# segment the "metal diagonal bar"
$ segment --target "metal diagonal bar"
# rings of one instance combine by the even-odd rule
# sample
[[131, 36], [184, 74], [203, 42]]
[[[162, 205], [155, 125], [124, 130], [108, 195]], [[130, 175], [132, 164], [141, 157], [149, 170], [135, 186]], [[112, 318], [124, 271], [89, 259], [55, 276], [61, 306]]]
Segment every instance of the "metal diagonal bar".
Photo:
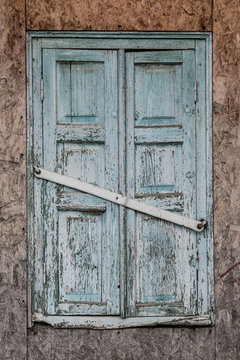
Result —
[[150, 205], [134, 199], [129, 198], [125, 196], [99, 187], [77, 179], [63, 175], [58, 174], [47, 170], [42, 168], [35, 168], [34, 173], [36, 177], [78, 190], [101, 198], [126, 207], [130, 209], [135, 210], [148, 215], [162, 219], [193, 230], [199, 232], [201, 232], [205, 227], [207, 223], [204, 219], [199, 221], [182, 216], [157, 207]]

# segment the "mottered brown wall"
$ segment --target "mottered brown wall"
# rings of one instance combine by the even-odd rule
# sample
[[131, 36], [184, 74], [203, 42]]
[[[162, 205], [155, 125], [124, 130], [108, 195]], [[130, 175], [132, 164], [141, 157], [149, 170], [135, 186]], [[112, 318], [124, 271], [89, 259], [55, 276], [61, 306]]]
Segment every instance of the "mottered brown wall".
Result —
[[25, 27], [24, 0], [16, 1], [0, 0], [0, 30], [1, 34], [0, 47], [0, 359], [26, 359], [26, 322], [27, 318], [26, 285], [27, 258], [26, 233], [26, 178], [25, 174], [26, 158], [25, 144], [26, 140], [26, 106], [25, 93], [26, 89], [25, 80]]
[[[240, 104], [240, 49], [240, 5], [239, 0], [211, 0], [56, 0], [0, 0], [0, 29], [1, 33], [0, 78], [0, 186], [1, 190], [0, 205], [0, 359], [112, 359], [213, 359], [224, 360], [238, 359], [240, 352], [240, 266], [236, 265], [240, 260], [240, 128], [239, 122]], [[214, 235], [215, 255], [215, 306], [216, 322], [213, 328], [147, 328], [116, 330], [57, 330], [40, 324], [27, 332], [27, 301], [26, 270], [27, 266], [26, 223], [26, 119], [25, 30], [84, 30], [213, 31], [213, 97], [214, 207], [215, 231]]]

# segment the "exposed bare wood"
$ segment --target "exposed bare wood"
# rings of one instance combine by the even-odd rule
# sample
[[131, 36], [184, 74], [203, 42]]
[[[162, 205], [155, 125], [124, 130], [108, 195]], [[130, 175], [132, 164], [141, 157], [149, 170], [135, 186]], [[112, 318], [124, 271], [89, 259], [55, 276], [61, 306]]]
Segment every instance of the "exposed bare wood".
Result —
[[152, 317], [143, 318], [139, 317], [133, 318], [122, 319], [118, 317], [100, 317], [102, 316], [95, 317], [85, 316], [81, 317], [61, 316], [46, 316], [39, 313], [34, 313], [32, 316], [32, 321], [48, 324], [54, 327], [59, 327], [66, 328], [64, 327], [77, 328], [85, 328], [108, 329], [113, 329], [150, 326], [163, 325], [195, 326], [209, 326], [211, 323], [211, 319], [208, 315], [204, 316], [175, 317], [158, 317], [150, 318]]

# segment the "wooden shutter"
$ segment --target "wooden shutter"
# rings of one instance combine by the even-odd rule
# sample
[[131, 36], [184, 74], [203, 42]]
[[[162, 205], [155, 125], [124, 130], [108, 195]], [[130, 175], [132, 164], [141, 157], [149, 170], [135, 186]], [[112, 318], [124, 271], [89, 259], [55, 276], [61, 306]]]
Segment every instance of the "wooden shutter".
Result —
[[[196, 186], [195, 101], [194, 97], [195, 79], [195, 58], [194, 51], [188, 51], [128, 52], [126, 61], [127, 107], [127, 128], [126, 132], [127, 140], [127, 196], [140, 199], [145, 202], [176, 212], [187, 217], [196, 218]], [[182, 227], [128, 210], [127, 215], [127, 312], [129, 316], [143, 316], [195, 314], [197, 297], [196, 286], [196, 233]]]
[[[44, 167], [58, 173], [75, 177], [114, 191], [118, 191], [118, 150], [117, 97], [117, 51], [103, 51], [65, 50], [45, 49], [43, 53], [43, 74], [44, 90], [43, 113], [43, 151]], [[46, 314], [56, 314], [81, 315], [85, 314], [98, 315], [119, 314], [119, 251], [118, 206], [89, 195], [78, 192], [46, 181], [44, 185], [44, 234], [46, 274]]]
[[[211, 151], [210, 80], [210, 50], [208, 35], [204, 34], [89, 33], [36, 33], [36, 37], [30, 33], [28, 73], [29, 80], [28, 103], [28, 163], [30, 167], [28, 178], [29, 271], [32, 282], [32, 301], [33, 321], [42, 321], [59, 326], [127, 327], [166, 323], [171, 324], [189, 324], [189, 315], [193, 324], [209, 324], [212, 300], [212, 228]], [[200, 233], [139, 213], [90, 195], [33, 177], [32, 166], [43, 167], [50, 171], [80, 179], [107, 189], [194, 219], [206, 218], [209, 223], [208, 228]]]

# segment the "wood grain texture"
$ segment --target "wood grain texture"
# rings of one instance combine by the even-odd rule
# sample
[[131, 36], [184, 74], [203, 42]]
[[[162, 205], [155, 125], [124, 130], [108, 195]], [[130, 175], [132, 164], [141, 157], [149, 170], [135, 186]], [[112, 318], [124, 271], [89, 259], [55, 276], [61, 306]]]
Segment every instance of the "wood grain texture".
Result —
[[211, 30], [211, 0], [170, 0], [166, 1], [146, 0], [123, 0], [119, 1], [109, 0], [74, 0], [70, 1], [60, 0], [26, 0], [27, 20], [27, 30], [129, 30], [170, 31], [206, 31]]
[[25, 57], [24, 53], [25, 43], [24, 0], [12, 1], [0, 1], [0, 32], [1, 36], [0, 49], [0, 101], [1, 105], [0, 112], [0, 203], [0, 325], [0, 359], [25, 359], [26, 355], [26, 249], [25, 212], [25, 86]]
[[239, 341], [240, 295], [240, 276], [239, 265], [226, 273], [229, 269], [240, 261], [239, 234], [238, 228], [240, 220], [240, 211], [239, 207], [240, 197], [240, 145], [239, 140], [240, 130], [239, 125], [240, 103], [240, 69], [239, 65], [240, 55], [240, 30], [239, 25], [240, 5], [238, 0], [223, 0], [215, 2], [213, 17], [214, 40], [213, 55], [214, 91], [213, 95], [214, 107], [213, 125], [214, 135], [214, 174], [215, 220], [215, 291], [216, 313], [216, 356], [218, 360], [229, 359], [238, 359], [240, 351]]

